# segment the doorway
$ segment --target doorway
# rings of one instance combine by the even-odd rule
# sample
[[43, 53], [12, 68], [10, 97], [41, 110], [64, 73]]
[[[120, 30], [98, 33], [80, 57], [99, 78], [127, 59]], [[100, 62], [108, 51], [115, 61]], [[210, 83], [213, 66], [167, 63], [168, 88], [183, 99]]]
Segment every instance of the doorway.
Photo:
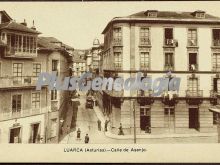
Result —
[[38, 140], [39, 136], [38, 138], [39, 134], [40, 126], [40, 123], [34, 123], [36, 124], [32, 124], [31, 127], [31, 138], [30, 136], [31, 141], [29, 142], [33, 143], [36, 143], [39, 139]]
[[16, 127], [18, 128], [14, 128], [10, 129], [10, 139], [9, 143], [21, 143], [21, 127]]
[[192, 128], [198, 130], [199, 128], [199, 109], [197, 108], [189, 108], [189, 128]]
[[164, 125], [167, 132], [175, 132], [175, 109], [173, 108], [165, 108], [164, 111]]
[[148, 107], [141, 107], [140, 110], [140, 126], [141, 130], [145, 131], [146, 133], [150, 133], [151, 122], [150, 119], [150, 108]]

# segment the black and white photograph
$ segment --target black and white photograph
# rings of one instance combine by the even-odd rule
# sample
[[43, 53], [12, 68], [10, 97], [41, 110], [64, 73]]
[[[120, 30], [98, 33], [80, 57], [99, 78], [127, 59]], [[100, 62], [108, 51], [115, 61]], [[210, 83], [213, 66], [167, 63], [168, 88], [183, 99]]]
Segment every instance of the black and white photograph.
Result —
[[[64, 152], [70, 152], [72, 146], [115, 145], [133, 145], [165, 144], [168, 148], [174, 144], [193, 145], [218, 145], [220, 141], [220, 1], [182, 1], [178, 2], [170, 1], [92, 2], [0, 2], [0, 145], [20, 146], [27, 145], [43, 146], [66, 145]], [[108, 152], [113, 152], [111, 148]], [[146, 152], [143, 148], [141, 152]]]

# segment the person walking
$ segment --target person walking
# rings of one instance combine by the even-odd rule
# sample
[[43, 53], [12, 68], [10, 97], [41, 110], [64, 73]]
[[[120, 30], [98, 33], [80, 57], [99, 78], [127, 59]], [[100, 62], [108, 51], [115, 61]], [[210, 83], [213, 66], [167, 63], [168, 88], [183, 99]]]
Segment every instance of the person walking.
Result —
[[87, 133], [85, 137], [85, 142], [86, 144], [89, 143], [89, 137]]
[[107, 120], [105, 120], [105, 132], [109, 131], [107, 129], [107, 128], [109, 121]]
[[78, 128], [77, 133], [77, 140], [80, 140], [81, 132], [80, 128]]
[[118, 135], [124, 135], [123, 128], [122, 129], [122, 124], [120, 123], [119, 131]]
[[98, 124], [98, 130], [101, 131], [101, 120], [99, 118], [97, 122]]

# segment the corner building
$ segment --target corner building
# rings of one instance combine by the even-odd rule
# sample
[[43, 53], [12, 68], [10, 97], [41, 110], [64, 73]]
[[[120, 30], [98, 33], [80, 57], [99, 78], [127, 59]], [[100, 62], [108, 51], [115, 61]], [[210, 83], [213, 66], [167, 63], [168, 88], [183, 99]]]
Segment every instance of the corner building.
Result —
[[215, 120], [216, 116], [209, 112], [208, 108], [217, 103], [217, 95], [220, 91], [220, 18], [208, 14], [203, 11], [185, 12], [171, 12], [152, 10], [147, 10], [125, 17], [120, 17], [114, 18], [108, 23], [103, 32], [104, 38], [104, 49], [101, 54], [103, 66], [101, 71], [105, 77], [122, 77], [126, 79], [130, 77], [135, 77], [137, 72], [142, 72], [142, 77], [150, 77], [154, 80], [155, 78], [169, 76], [165, 73], [171, 71], [169, 78], [176, 77], [181, 77], [180, 89], [178, 93], [165, 92], [160, 96], [156, 97], [152, 97], [152, 91], [124, 91], [120, 92], [112, 91], [113, 92], [105, 91], [100, 92], [102, 99], [100, 105], [104, 112], [110, 119], [110, 123], [111, 131], [117, 134], [119, 125], [121, 122], [126, 134], [133, 134], [134, 128], [134, 119], [135, 121], [137, 134], [148, 133], [179, 133], [216, 132], [216, 124]]

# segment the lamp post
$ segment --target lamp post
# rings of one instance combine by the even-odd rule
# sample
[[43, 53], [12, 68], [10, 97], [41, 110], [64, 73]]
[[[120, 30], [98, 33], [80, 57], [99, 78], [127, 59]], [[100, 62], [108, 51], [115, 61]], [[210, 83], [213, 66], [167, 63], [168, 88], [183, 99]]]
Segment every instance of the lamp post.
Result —
[[136, 123], [135, 118], [136, 120], [135, 113], [136, 115], [135, 106], [135, 101], [133, 101], [133, 111], [134, 125], [134, 142], [136, 145]]

